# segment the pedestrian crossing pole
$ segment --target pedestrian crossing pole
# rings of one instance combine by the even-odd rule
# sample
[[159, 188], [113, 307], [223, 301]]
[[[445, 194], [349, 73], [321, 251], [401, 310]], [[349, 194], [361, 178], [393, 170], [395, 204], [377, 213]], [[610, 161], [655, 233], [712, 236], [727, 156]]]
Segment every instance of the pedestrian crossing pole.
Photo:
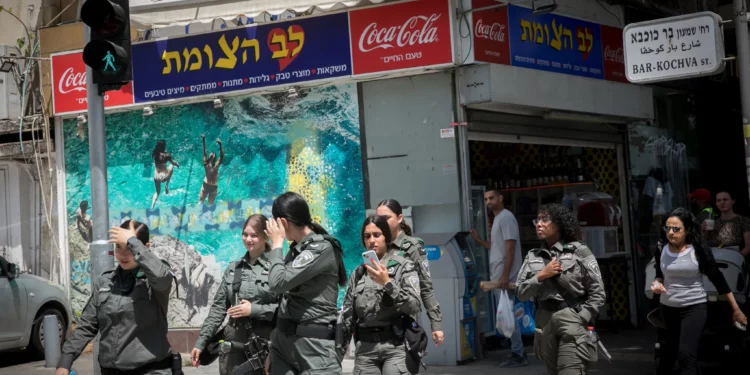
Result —
[[733, 23], [735, 27], [737, 50], [737, 63], [740, 86], [742, 116], [745, 153], [746, 161], [745, 159], [748, 184], [748, 193], [750, 196], [750, 35], [748, 34], [747, 15], [747, 9], [744, 0], [733, 0]]
[[[111, 269], [114, 265], [112, 246], [108, 242], [109, 219], [108, 206], [107, 168], [106, 153], [106, 137], [104, 111], [104, 98], [99, 93], [99, 88], [93, 81], [92, 68], [86, 65], [86, 83], [87, 93], [90, 166], [92, 214], [92, 241], [89, 246], [91, 271], [92, 295], [96, 295], [97, 291], [93, 289], [97, 279], [105, 271]], [[99, 336], [94, 341], [94, 375], [102, 374], [98, 363]], [[89, 26], [84, 26], [85, 43], [90, 42], [90, 30]]]

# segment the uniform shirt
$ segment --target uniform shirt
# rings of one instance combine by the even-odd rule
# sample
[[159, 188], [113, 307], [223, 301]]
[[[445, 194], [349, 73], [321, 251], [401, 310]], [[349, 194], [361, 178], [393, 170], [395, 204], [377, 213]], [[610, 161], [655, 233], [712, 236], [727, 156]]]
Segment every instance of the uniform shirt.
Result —
[[334, 246], [320, 235], [312, 233], [291, 248], [284, 259], [281, 248], [274, 249], [269, 254], [270, 269], [269, 274], [269, 284], [271, 292], [282, 296], [279, 306], [278, 318], [288, 320], [300, 324], [328, 324], [335, 321], [337, 316], [338, 282], [338, 264]]
[[[351, 318], [352, 308], [356, 313], [359, 327], [390, 327], [396, 319], [405, 315], [416, 316], [419, 311], [420, 301], [420, 283], [416, 265], [411, 261], [396, 254], [396, 250], [389, 250], [380, 261], [388, 268], [393, 288], [390, 292], [386, 292], [384, 287], [374, 282], [365, 272], [355, 285], [355, 271], [351, 274], [344, 299], [343, 310], [349, 312], [346, 317]], [[347, 326], [351, 327], [353, 322], [349, 321]], [[387, 293], [390, 298], [383, 300]]]
[[522, 302], [534, 298], [540, 301], [549, 300], [563, 302], [564, 298], [559, 293], [556, 287], [548, 280], [539, 281], [537, 275], [554, 256], [562, 265], [563, 271], [559, 276], [559, 282], [563, 289], [567, 290], [573, 298], [582, 301], [580, 315], [585, 321], [589, 321], [598, 314], [599, 309], [605, 302], [605, 293], [598, 264], [590, 249], [580, 242], [574, 242], [564, 245], [558, 242], [549, 249], [544, 247], [529, 251], [519, 273], [517, 283], [517, 296]]
[[442, 331], [442, 316], [439, 304], [434, 294], [434, 289], [429, 270], [429, 266], [422, 240], [418, 238], [409, 236], [402, 230], [392, 243], [390, 249], [402, 252], [404, 257], [414, 262], [416, 268], [418, 273], [420, 284], [420, 294], [421, 300], [425, 307], [427, 316], [430, 321], [432, 331]]
[[707, 297], [703, 282], [703, 275], [699, 269], [699, 263], [696, 257], [695, 250], [691, 244], [684, 252], [674, 254], [669, 249], [669, 245], [665, 245], [661, 253], [660, 266], [663, 273], [664, 285], [668, 293], [661, 296], [659, 300], [661, 304], [671, 307], [679, 308], [707, 302]]
[[[221, 284], [214, 297], [214, 301], [201, 329], [200, 336], [194, 347], [203, 351], [208, 341], [215, 333], [224, 320], [230, 307], [238, 304], [243, 299], [251, 302], [251, 312], [249, 318], [253, 321], [271, 322], [278, 302], [277, 296], [270, 292], [268, 277], [270, 267], [267, 254], [263, 254], [251, 264], [247, 261], [249, 257], [247, 253], [241, 260], [230, 263], [224, 273]], [[241, 282], [239, 290], [236, 296], [234, 294], [233, 283], [238, 263], [240, 264]], [[267, 338], [269, 332], [255, 331], [257, 335]]]
[[171, 351], [167, 336], [168, 327], [167, 320], [168, 303], [173, 277], [168, 263], [160, 259], [141, 243], [133, 238], [127, 243], [139, 267], [133, 271], [125, 271], [120, 268], [106, 272], [100, 277], [96, 279], [92, 289], [92, 295], [83, 310], [76, 329], [71, 338], [67, 340], [63, 346], [58, 368], [70, 369], [73, 363], [80, 355], [86, 345], [100, 332], [98, 362], [103, 368], [123, 370], [129, 370], [162, 360], [169, 356]]
[[489, 256], [490, 274], [492, 280], [496, 281], [501, 278], [505, 264], [505, 240], [515, 240], [514, 260], [510, 270], [509, 281], [515, 282], [523, 261], [521, 247], [519, 229], [517, 221], [513, 214], [505, 208], [499, 214], [495, 216], [491, 231], [491, 247]]

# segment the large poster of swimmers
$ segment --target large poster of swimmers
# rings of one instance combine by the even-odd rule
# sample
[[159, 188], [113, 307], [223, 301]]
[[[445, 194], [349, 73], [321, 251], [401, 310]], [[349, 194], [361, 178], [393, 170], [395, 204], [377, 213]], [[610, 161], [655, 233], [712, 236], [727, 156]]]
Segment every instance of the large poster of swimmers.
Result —
[[[242, 224], [249, 215], [259, 213], [270, 216], [272, 199], [288, 190], [301, 193], [310, 205], [313, 218], [343, 242], [347, 270], [351, 272], [360, 262], [359, 226], [365, 216], [360, 147], [359, 110], [355, 85], [345, 84], [301, 90], [297, 97], [289, 98], [287, 93], [226, 98], [218, 109], [213, 102], [154, 108], [152, 115], [144, 117], [142, 111], [109, 114], [106, 119], [109, 205], [110, 225], [118, 225], [129, 217], [147, 224], [151, 234], [151, 249], [170, 263], [178, 282], [179, 296], [173, 291], [169, 314], [170, 327], [199, 327], [206, 317], [226, 265], [244, 255], [245, 250], [241, 240]], [[90, 182], [88, 142], [77, 137], [76, 120], [64, 122], [64, 141], [69, 248], [71, 256], [73, 310], [79, 315], [90, 294], [90, 268], [88, 247], [92, 236]]]

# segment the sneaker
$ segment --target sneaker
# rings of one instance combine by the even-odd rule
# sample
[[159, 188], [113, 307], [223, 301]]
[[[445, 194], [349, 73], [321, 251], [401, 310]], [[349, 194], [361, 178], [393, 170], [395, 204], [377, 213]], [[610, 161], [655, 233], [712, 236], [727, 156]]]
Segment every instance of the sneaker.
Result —
[[512, 353], [508, 359], [502, 362], [498, 367], [505, 368], [523, 367], [529, 365], [528, 358], [526, 354], [520, 355]]

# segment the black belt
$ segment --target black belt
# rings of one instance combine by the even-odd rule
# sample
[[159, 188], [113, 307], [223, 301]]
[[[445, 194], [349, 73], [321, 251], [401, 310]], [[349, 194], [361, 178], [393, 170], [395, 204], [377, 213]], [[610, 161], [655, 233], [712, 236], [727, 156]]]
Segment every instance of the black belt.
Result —
[[392, 327], [384, 327], [382, 328], [358, 328], [355, 335], [356, 341], [361, 341], [375, 343], [384, 342], [394, 340], [403, 340], [403, 336], [400, 336], [395, 333]]
[[[556, 312], [564, 309], [570, 307], [567, 303], [563, 301], [551, 300], [538, 300], [538, 307], [541, 309], [547, 310], [552, 312]], [[576, 305], [572, 307], [576, 312], [580, 312], [582, 309], [579, 302]]]
[[313, 324], [303, 325], [287, 320], [279, 318], [277, 321], [276, 329], [283, 333], [300, 337], [321, 339], [326, 340], [335, 340], [335, 329], [333, 325]]
[[164, 359], [156, 362], [149, 363], [135, 369], [128, 370], [124, 370], [101, 368], [101, 375], [142, 375], [152, 371], [159, 370], [172, 369], [172, 359], [171, 355]]

